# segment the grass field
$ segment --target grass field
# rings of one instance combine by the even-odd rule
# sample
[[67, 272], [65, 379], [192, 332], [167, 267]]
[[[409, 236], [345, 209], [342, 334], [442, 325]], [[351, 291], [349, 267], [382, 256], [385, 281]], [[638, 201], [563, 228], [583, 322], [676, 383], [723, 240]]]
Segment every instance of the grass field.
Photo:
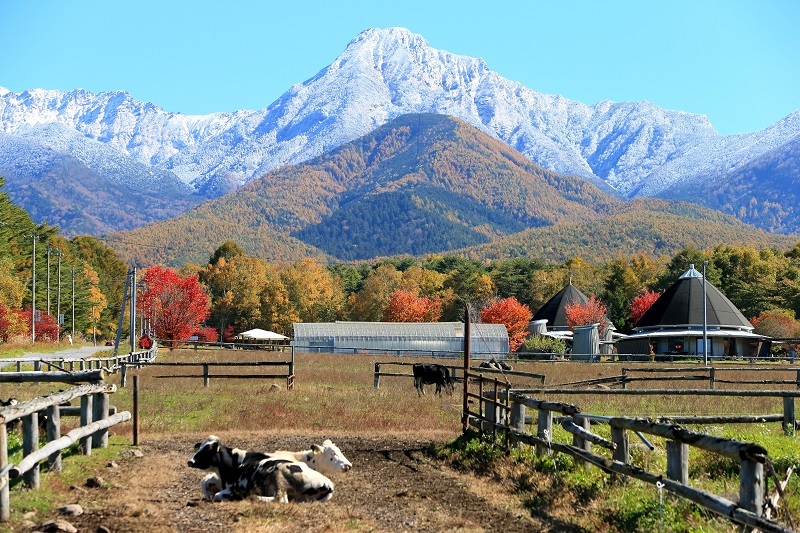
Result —
[[[200, 368], [152, 367], [135, 371], [140, 377], [141, 439], [155, 441], [182, 435], [232, 434], [241, 433], [316, 437], [335, 436], [426, 439], [442, 443], [432, 454], [449, 467], [480, 474], [512, 487], [533, 515], [543, 512], [562, 513], [579, 529], [609, 531], [733, 531], [733, 526], [669, 495], [662, 495], [661, 505], [656, 488], [635, 481], [624, 487], [610, 483], [607, 475], [594, 468], [582, 470], [566, 455], [538, 458], [528, 450], [508, 455], [472, 440], [461, 439], [461, 385], [453, 396], [418, 398], [411, 377], [382, 377], [380, 390], [373, 387], [374, 362], [407, 361], [389, 356], [314, 354], [297, 354], [295, 390], [287, 391], [285, 380], [211, 379], [210, 388], [203, 387]], [[770, 414], [783, 412], [780, 398], [728, 398], [681, 396], [591, 396], [547, 396], [547, 399], [577, 404], [583, 413], [652, 417], [668, 415]], [[696, 427], [697, 431], [762, 444], [767, 450], [780, 475], [800, 460], [800, 437], [784, 436], [779, 423]], [[732, 498], [738, 491], [738, 464], [693, 450], [690, 456], [691, 485]], [[618, 375], [632, 363], [516, 362], [515, 369], [547, 375], [547, 385]], [[285, 360], [289, 353], [252, 351], [161, 349], [158, 362], [180, 362]], [[665, 443], [654, 437], [655, 452], [634, 445], [632, 463], [657, 473], [665, 472]], [[25, 400], [60, 387], [26, 384], [0, 385], [0, 397], [14, 396]], [[787, 488], [789, 513], [800, 521], [800, 485], [794, 477]], [[131, 380], [113, 396], [111, 403], [122, 410], [132, 410]], [[794, 379], [795, 374], [777, 371], [773, 372], [737, 372], [741, 379]], [[707, 382], [659, 382], [650, 388], [708, 388]], [[275, 372], [276, 366], [266, 371], [245, 367], [212, 371], [231, 373]], [[114, 429], [118, 439], [129, 442], [131, 426], [127, 424]], [[571, 436], [556, 426], [554, 440], [571, 443]], [[537, 387], [538, 382], [512, 378], [514, 386]], [[592, 426], [595, 432], [608, 438], [608, 427]], [[195, 373], [197, 378], [170, 378], [165, 376]], [[460, 360], [447, 360], [443, 364], [460, 365]], [[726, 385], [730, 388], [753, 388], [757, 386]], [[31, 505], [15, 496], [18, 505]], [[734, 373], [726, 373], [726, 379], [734, 379]], [[796, 387], [770, 385], [775, 389]], [[109, 379], [118, 383], [118, 374]]]

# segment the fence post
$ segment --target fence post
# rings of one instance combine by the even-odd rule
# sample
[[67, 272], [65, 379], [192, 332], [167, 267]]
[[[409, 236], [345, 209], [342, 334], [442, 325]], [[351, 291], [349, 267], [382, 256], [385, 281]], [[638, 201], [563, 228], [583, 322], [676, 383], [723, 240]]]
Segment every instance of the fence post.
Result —
[[[553, 415], [551, 411], [539, 409], [538, 411], [537, 426], [537, 436], [542, 439], [550, 443], [552, 438], [552, 423]], [[549, 447], [545, 447], [540, 445], [536, 449], [537, 456], [543, 456], [549, 452]]]
[[[0, 476], [0, 501], [0, 521], [4, 522], [10, 519], [9, 477], [7, 472]], [[7, 428], [5, 422], [0, 425], [0, 472], [4, 472], [8, 465]]]
[[623, 368], [622, 371], [622, 387], [623, 389], [627, 389], [627, 369]]
[[[60, 407], [56, 405], [47, 407], [47, 441], [50, 442], [56, 440], [61, 437], [60, 430]], [[61, 471], [62, 467], [61, 455], [61, 451], [57, 450], [48, 457], [49, 471]]]
[[[629, 445], [627, 431], [624, 429], [611, 426], [611, 441], [615, 444], [616, 448], [612, 456], [613, 459], [627, 465], [630, 457], [629, 450]], [[623, 483], [627, 482], [627, 477], [619, 477], [612, 474], [612, 478]]]
[[[526, 406], [523, 404], [509, 398], [511, 402], [510, 417], [510, 426], [520, 432], [524, 432], [525, 426]], [[514, 447], [520, 448], [524, 445], [519, 442], [515, 442]]]
[[[591, 453], [591, 442], [582, 438], [578, 435], [573, 435], [573, 446], [581, 449]], [[572, 420], [576, 425], [589, 432], [591, 431], [591, 420], [588, 418], [573, 416]], [[591, 463], [584, 461], [580, 461], [585, 468], [587, 466]]]
[[[37, 412], [22, 418], [23, 453], [23, 457], [28, 455], [39, 449], [38, 414]], [[32, 489], [38, 489], [40, 480], [39, 469], [38, 464], [23, 474], [23, 478], [26, 486]]]
[[41, 371], [41, 360], [38, 360], [38, 359], [34, 361], [34, 371]]
[[758, 516], [762, 516], [762, 511], [764, 484], [764, 465], [755, 461], [743, 460], [740, 472], [740, 482], [739, 505], [744, 508], [754, 513]]
[[127, 366], [126, 362], [122, 361], [120, 361], [121, 379], [120, 377], [121, 383], [121, 387], [126, 387], [127, 379]]
[[783, 425], [783, 430], [786, 435], [795, 435], [795, 398], [791, 397], [783, 397], [783, 411], [784, 417], [782, 425]]
[[133, 446], [139, 446], [139, 376], [134, 374], [133, 379]]
[[[108, 418], [109, 410], [109, 399], [107, 393], [95, 393], [93, 400], [93, 422]], [[108, 428], [99, 430], [92, 435], [92, 444], [93, 448], [107, 448], [108, 444]]]
[[[80, 425], [83, 426], [90, 424], [92, 421], [93, 408], [92, 410], [92, 395], [85, 395], [81, 396], [80, 415]], [[85, 455], [91, 455], [92, 443], [92, 436], [88, 435], [80, 440]]]
[[380, 383], [380, 363], [376, 362], [374, 366], [374, 387], [375, 389], [379, 389]]
[[710, 389], [715, 389], [715, 369], [716, 368], [712, 367], [709, 369]]
[[689, 477], [688, 472], [689, 446], [684, 443], [669, 440], [666, 442], [667, 462], [667, 478], [677, 481], [683, 484], [688, 484]]
[[203, 369], [204, 387], [209, 387], [210, 378], [209, 377], [209, 366], [207, 363], [203, 364]]

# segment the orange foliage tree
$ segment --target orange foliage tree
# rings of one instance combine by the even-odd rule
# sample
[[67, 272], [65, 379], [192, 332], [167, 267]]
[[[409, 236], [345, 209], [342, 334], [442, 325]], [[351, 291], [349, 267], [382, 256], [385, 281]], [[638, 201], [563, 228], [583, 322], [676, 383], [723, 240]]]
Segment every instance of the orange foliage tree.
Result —
[[139, 298], [139, 304], [149, 319], [158, 337], [167, 340], [186, 340], [193, 332], [209, 315], [209, 299], [199, 282], [197, 275], [182, 277], [169, 268], [155, 266], [148, 269], [143, 279], [144, 288]]
[[756, 317], [749, 319], [754, 328], [754, 332], [758, 334], [776, 338], [796, 338], [800, 337], [800, 321], [794, 319], [791, 312], [773, 311], [767, 311]]
[[645, 289], [642, 293], [633, 299], [631, 303], [630, 311], [632, 323], [635, 325], [654, 303], [661, 296], [662, 292], [650, 291], [649, 289]]
[[598, 329], [600, 336], [604, 333], [607, 326], [606, 321], [606, 306], [591, 295], [586, 303], [580, 303], [576, 302], [565, 306], [565, 310], [567, 325], [571, 328], [595, 324], [600, 324]]
[[528, 334], [527, 327], [533, 315], [530, 309], [527, 305], [521, 304], [515, 297], [511, 297], [503, 299], [497, 300], [481, 309], [480, 314], [480, 318], [482, 323], [504, 324], [507, 329], [509, 337], [509, 343], [511, 351], [516, 351], [523, 343]]
[[392, 322], [434, 322], [438, 320], [442, 313], [442, 303], [438, 298], [420, 297], [416, 291], [411, 291], [399, 289], [394, 291], [390, 297], [384, 316], [384, 320]]

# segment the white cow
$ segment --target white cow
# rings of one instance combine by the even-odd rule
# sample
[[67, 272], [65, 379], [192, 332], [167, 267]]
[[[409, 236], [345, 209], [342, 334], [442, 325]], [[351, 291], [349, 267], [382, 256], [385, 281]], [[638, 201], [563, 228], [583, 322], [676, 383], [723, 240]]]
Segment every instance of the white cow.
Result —
[[344, 455], [339, 448], [327, 438], [321, 445], [312, 444], [311, 449], [297, 452], [285, 451], [278, 451], [266, 454], [274, 458], [282, 458], [305, 463], [311, 468], [325, 475], [348, 472], [352, 467], [352, 464]]

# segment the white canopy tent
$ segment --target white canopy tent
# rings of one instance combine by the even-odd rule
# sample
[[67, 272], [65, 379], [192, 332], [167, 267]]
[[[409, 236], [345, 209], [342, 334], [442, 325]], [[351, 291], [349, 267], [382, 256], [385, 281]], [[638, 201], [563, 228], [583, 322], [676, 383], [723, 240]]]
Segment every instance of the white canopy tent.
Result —
[[236, 337], [237, 339], [246, 340], [269, 341], [273, 341], [288, 340], [288, 337], [277, 333], [256, 328], [240, 333]]

